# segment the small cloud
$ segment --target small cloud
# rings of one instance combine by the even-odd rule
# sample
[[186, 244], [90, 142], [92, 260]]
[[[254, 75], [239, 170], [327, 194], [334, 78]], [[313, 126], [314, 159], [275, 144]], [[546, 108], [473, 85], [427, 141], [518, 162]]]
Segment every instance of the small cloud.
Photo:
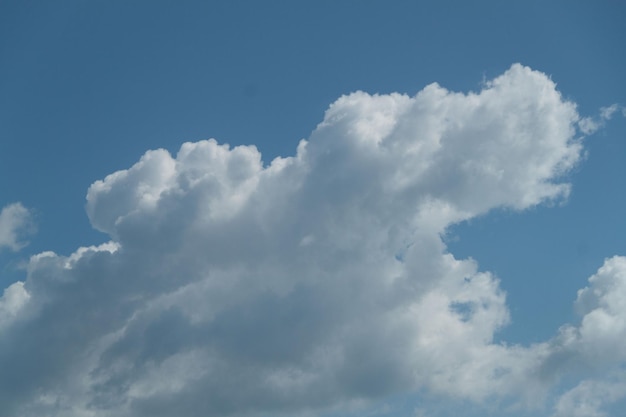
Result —
[[0, 250], [7, 248], [13, 251], [17, 251], [26, 246], [28, 242], [23, 240], [24, 237], [33, 233], [35, 229], [32, 213], [20, 203], [14, 203], [4, 207], [0, 213]]
[[607, 121], [611, 119], [616, 112], [621, 109], [621, 106], [617, 104], [613, 104], [613, 105], [605, 107], [600, 108], [600, 118]]
[[621, 104], [614, 103], [612, 105], [600, 108], [598, 117], [583, 117], [578, 122], [578, 126], [581, 132], [586, 135], [590, 135], [605, 127], [607, 122], [612, 119], [615, 114], [619, 112], [626, 118], [626, 107], [619, 105]]
[[578, 125], [579, 128], [582, 133], [586, 135], [590, 135], [596, 132], [600, 127], [598, 122], [592, 118], [590, 117], [584, 117], [579, 120]]

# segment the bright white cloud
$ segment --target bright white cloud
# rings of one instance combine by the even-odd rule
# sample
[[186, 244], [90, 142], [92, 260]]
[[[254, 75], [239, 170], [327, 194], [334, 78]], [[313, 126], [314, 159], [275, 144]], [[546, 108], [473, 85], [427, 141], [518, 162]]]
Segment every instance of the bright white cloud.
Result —
[[[433, 83], [415, 96], [351, 94], [335, 101], [308, 141], [302, 141], [293, 157], [277, 158], [265, 167], [254, 146], [227, 147], [212, 140], [184, 144], [175, 157], [163, 150], [148, 151], [137, 164], [94, 183], [87, 193], [87, 211], [93, 226], [111, 236], [112, 244], [80, 249], [68, 258], [49, 252], [31, 258], [26, 281], [6, 290], [2, 300], [9, 308], [0, 337], [12, 343], [0, 344], [0, 415], [122, 416], [291, 415], [366, 401], [402, 392], [443, 395], [479, 403], [517, 401], [520, 406], [540, 403], [558, 377], [571, 371], [560, 356], [585, 358], [591, 363], [594, 346], [612, 353], [609, 364], [623, 361], [603, 325], [615, 329], [625, 310], [609, 289], [623, 286], [623, 276], [606, 270], [616, 261], [608, 261], [578, 298], [584, 314], [581, 326], [565, 326], [552, 341], [525, 347], [494, 343], [494, 334], [509, 322], [504, 295], [495, 276], [449, 254], [441, 238], [447, 226], [503, 206], [519, 210], [567, 196], [570, 187], [563, 177], [578, 162], [582, 148], [575, 129], [580, 120], [573, 103], [565, 101], [547, 76], [517, 64], [477, 93], [453, 93]], [[594, 316], [609, 314], [604, 322]]]
[[4, 207], [0, 212], [0, 250], [7, 248], [16, 251], [24, 247], [27, 243], [22, 240], [24, 236], [32, 232], [34, 226], [31, 212], [20, 203], [14, 203]]

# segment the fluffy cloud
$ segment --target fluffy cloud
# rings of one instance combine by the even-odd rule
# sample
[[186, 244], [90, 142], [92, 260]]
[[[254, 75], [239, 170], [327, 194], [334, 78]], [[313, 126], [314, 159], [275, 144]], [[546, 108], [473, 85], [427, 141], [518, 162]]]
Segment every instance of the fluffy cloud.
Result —
[[184, 144], [175, 157], [163, 150], [149, 151], [135, 165], [92, 184], [87, 195], [87, 212], [94, 227], [110, 235], [111, 243], [80, 249], [67, 258], [48, 251], [31, 258], [26, 281], [9, 286], [0, 302], [0, 414], [11, 416], [173, 416], [297, 414], [363, 403], [386, 395], [410, 392], [448, 396], [478, 403], [516, 400], [520, 405], [537, 403], [558, 378], [571, 370], [561, 356], [593, 359], [595, 349], [612, 354], [603, 366], [624, 360], [611, 334], [626, 311], [622, 300], [610, 289], [624, 286], [624, 276], [607, 270], [623, 258], [609, 260], [577, 298], [584, 318], [579, 326], [564, 326], [552, 341], [525, 347], [494, 343], [494, 334], [509, 322], [508, 309], [497, 279], [470, 260], [461, 260], [448, 253], [441, 237], [449, 225], [502, 206], [520, 210], [567, 196], [570, 187], [563, 177], [578, 162], [582, 148], [576, 129], [580, 119], [573, 103], [565, 102], [548, 76], [517, 64], [477, 93], [453, 93], [433, 83], [415, 96], [353, 93], [334, 102], [308, 141], [300, 141], [295, 155], [264, 164], [255, 146], [228, 147], [211, 140]]
[[601, 357], [609, 360], [613, 359], [626, 360], [625, 342], [626, 338], [626, 258], [617, 256], [606, 260], [603, 266], [589, 279], [590, 285], [579, 291], [576, 306], [584, 315], [579, 330], [582, 347], [587, 355], [594, 357]]
[[3, 208], [0, 212], [0, 250], [7, 248], [16, 251], [25, 246], [26, 242], [22, 241], [23, 236], [33, 231], [34, 226], [31, 213], [20, 203], [13, 203]]

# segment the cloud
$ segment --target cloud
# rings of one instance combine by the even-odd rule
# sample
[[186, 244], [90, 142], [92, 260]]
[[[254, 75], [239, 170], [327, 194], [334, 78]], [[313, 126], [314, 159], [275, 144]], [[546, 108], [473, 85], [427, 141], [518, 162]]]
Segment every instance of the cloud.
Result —
[[614, 372], [605, 380], [584, 380], [575, 387], [561, 396], [556, 404], [553, 417], [606, 417], [608, 414], [603, 409], [606, 405], [614, 403], [626, 397], [626, 372]]
[[579, 331], [585, 354], [595, 357], [611, 358], [626, 360], [626, 352], [624, 348], [624, 340], [626, 340], [626, 257], [616, 256], [606, 260], [603, 266], [589, 279], [590, 285], [579, 291], [576, 306], [584, 314]]
[[27, 242], [22, 241], [23, 237], [33, 232], [34, 226], [31, 212], [20, 203], [14, 203], [4, 207], [0, 212], [0, 250], [7, 248], [13, 251], [17, 251], [27, 245]]
[[601, 107], [598, 117], [583, 117], [578, 122], [578, 126], [582, 133], [586, 135], [590, 135], [605, 127], [607, 121], [611, 120], [616, 113], [620, 113], [626, 118], [626, 108], [616, 103], [609, 106]]
[[15, 316], [30, 297], [24, 288], [24, 283], [19, 281], [12, 284], [4, 290], [3, 294], [0, 298], [0, 330], [2, 327], [3, 321], [8, 320]]
[[297, 415], [363, 404], [390, 395], [412, 393], [428, 398], [433, 395], [476, 402], [538, 404], [560, 376], [570, 373], [568, 358], [581, 357], [593, 363], [593, 348], [612, 355], [603, 366], [623, 360], [596, 318], [598, 310], [609, 315], [608, 326], [615, 326], [625, 307], [612, 299], [610, 288], [621, 285], [622, 275], [602, 272], [621, 259], [608, 262], [577, 299], [583, 315], [580, 326], [564, 326], [552, 340], [529, 346], [494, 344], [494, 336], [510, 319], [499, 280], [470, 259], [455, 259], [440, 238], [450, 225], [501, 207], [523, 210], [545, 202], [566, 198], [570, 188], [565, 176], [579, 161], [583, 145], [576, 137], [580, 119], [573, 103], [564, 100], [548, 76], [517, 64], [476, 93], [454, 93], [432, 83], [413, 97], [399, 94], [374, 95], [358, 92], [342, 97], [332, 104], [308, 141], [301, 141], [294, 156], [277, 158], [266, 165], [255, 146], [228, 147], [211, 140], [183, 144], [175, 157], [164, 150], [149, 151], [133, 166], [94, 183], [87, 192], [87, 212], [93, 226], [111, 236], [111, 243], [80, 249], [67, 258], [48, 251], [30, 259], [26, 280], [6, 289], [0, 307], [0, 415], [131, 416], [220, 416]]
[[596, 377], [584, 379], [574, 387], [562, 394], [556, 403], [554, 417], [568, 416], [581, 417], [602, 417], [608, 415], [601, 409], [626, 397], [626, 352], [623, 347], [626, 336], [626, 256], [615, 256], [605, 260], [604, 264], [589, 280], [589, 286], [579, 290], [575, 305], [582, 316], [579, 326], [566, 325], [561, 328], [559, 336], [555, 338], [551, 351], [545, 363], [559, 363], [560, 372], [571, 374], [580, 374], [581, 370]]

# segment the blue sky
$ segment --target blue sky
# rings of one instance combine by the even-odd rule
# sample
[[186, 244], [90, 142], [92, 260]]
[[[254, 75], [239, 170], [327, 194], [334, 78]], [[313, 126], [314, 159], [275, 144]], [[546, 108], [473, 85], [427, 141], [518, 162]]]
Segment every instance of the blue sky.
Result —
[[[619, 255], [626, 256], [626, 119], [626, 52], [624, 48], [626, 8], [617, 2], [537, 2], [281, 1], [145, 2], [67, 0], [63, 2], [0, 2], [0, 210], [0, 283], [6, 294], [0, 300], [0, 363], [13, 365], [0, 376], [0, 400], [11, 397], [1, 415], [152, 415], [160, 406], [164, 415], [305, 415], [459, 415], [457, 406], [480, 415], [610, 416], [623, 414], [626, 380], [619, 326], [599, 336], [592, 320], [601, 313], [624, 321], [625, 277]], [[439, 317], [427, 301], [437, 290], [450, 298], [449, 313], [491, 299], [486, 313], [494, 322], [487, 331], [466, 318], [458, 324], [479, 351], [501, 356], [511, 379], [469, 389], [460, 383], [482, 359], [460, 351], [432, 369], [421, 362], [434, 352], [422, 350], [429, 326], [405, 314]], [[452, 254], [469, 277], [488, 272], [498, 288], [457, 295], [434, 260]], [[444, 152], [405, 162], [414, 144], [428, 143], [427, 115], [463, 140]], [[412, 280], [413, 300], [375, 298], [379, 283], [397, 275]], [[580, 365], [562, 366], [539, 382], [522, 372], [545, 359], [543, 373], [558, 349]], [[146, 382], [162, 372], [180, 374], [192, 364], [203, 372], [172, 387], [148, 387]], [[500, 182], [460, 180], [467, 163], [501, 170]], [[381, 159], [367, 159], [364, 146], [370, 134], [398, 144]], [[262, 386], [288, 375], [305, 375], [287, 388]], [[223, 373], [248, 377], [241, 398], [231, 392], [240, 383], [234, 377], [215, 382]], [[473, 96], [481, 96], [485, 111], [465, 120]], [[342, 353], [340, 363], [318, 359], [319, 349]], [[546, 184], [571, 184], [570, 194], [545, 191]], [[366, 331], [353, 322], [358, 315], [375, 323]], [[385, 119], [406, 129], [393, 134], [386, 131]], [[231, 154], [211, 142], [197, 142], [208, 138], [231, 145]], [[435, 119], [437, 106], [449, 109], [445, 119]], [[431, 162], [440, 168], [412, 177]], [[456, 333], [447, 335], [446, 346], [460, 343]], [[519, 101], [538, 112], [526, 118]], [[188, 180], [168, 176], [173, 165]], [[137, 168], [100, 183], [109, 173]], [[521, 381], [539, 386], [536, 391], [518, 387]], [[453, 92], [473, 93], [456, 103]], [[313, 395], [289, 391], [300, 384]], [[394, 252], [399, 260], [388, 264], [385, 255]], [[117, 305], [110, 299], [144, 300]], [[82, 358], [77, 366], [66, 359], [74, 354]], [[251, 150], [237, 145], [255, 145], [263, 161]], [[45, 326], [68, 336], [51, 337]], [[206, 175], [222, 178], [209, 187]], [[283, 315], [293, 315], [294, 321], [281, 325]], [[421, 198], [441, 204], [431, 210]], [[574, 342], [563, 336], [568, 323]], [[67, 322], [70, 312], [85, 319]], [[310, 144], [296, 153], [301, 138]], [[114, 241], [107, 247], [77, 250]], [[101, 303], [89, 298], [102, 291]], [[615, 104], [610, 118], [602, 111]], [[517, 153], [519, 140], [529, 148]], [[377, 306], [362, 312], [358, 304]], [[314, 245], [326, 243], [328, 253]]]

